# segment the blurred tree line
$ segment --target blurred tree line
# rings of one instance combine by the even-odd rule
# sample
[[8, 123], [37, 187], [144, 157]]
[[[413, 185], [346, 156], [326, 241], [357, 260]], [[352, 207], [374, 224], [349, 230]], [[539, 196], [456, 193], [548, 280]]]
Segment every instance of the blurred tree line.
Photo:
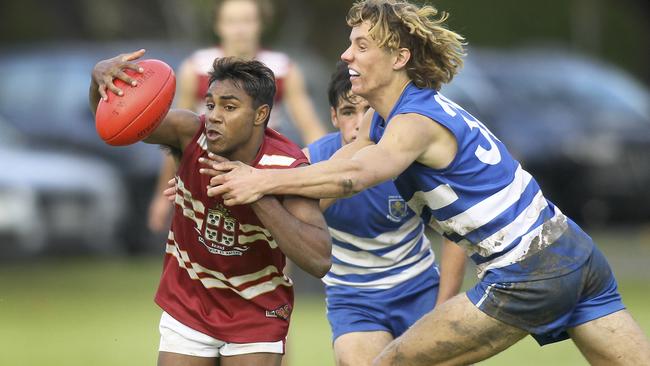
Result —
[[[483, 1], [461, 0], [436, 0], [428, 2], [451, 13], [450, 27], [466, 37], [470, 45], [492, 47], [520, 47], [535, 44], [556, 44], [588, 53], [619, 65], [650, 84], [650, 2], [645, 0], [555, 0], [522, 2], [517, 0]], [[75, 0], [5, 0], [0, 3], [0, 47], [4, 48], [24, 44], [44, 42], [87, 40], [161, 39], [204, 44], [216, 42], [212, 30], [212, 0], [144, 0], [137, 1], [119, 0], [108, 1]], [[348, 29], [345, 23], [345, 16], [352, 0], [274, 0], [275, 16], [264, 37], [267, 46], [296, 48], [306, 48], [327, 59], [334, 60], [347, 45]]]

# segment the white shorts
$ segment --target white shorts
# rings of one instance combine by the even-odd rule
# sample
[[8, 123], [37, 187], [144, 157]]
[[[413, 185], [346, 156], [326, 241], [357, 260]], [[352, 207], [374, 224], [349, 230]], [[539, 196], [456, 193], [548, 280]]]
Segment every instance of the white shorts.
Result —
[[160, 322], [159, 328], [161, 336], [160, 341], [159, 351], [202, 357], [209, 357], [230, 356], [255, 353], [269, 353], [284, 354], [284, 340], [273, 342], [243, 343], [227, 343], [195, 330], [181, 323], [165, 312], [163, 312]]

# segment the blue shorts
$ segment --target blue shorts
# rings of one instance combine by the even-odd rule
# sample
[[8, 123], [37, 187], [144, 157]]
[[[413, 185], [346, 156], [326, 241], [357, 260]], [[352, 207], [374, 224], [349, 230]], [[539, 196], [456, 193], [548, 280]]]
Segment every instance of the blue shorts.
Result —
[[398, 337], [420, 318], [434, 308], [438, 292], [438, 278], [437, 269], [433, 268], [413, 279], [386, 290], [374, 290], [343, 286], [326, 286], [327, 316], [333, 335], [333, 340], [344, 334], [354, 332], [383, 331], [391, 333], [394, 338]]
[[[529, 281], [506, 282], [501, 280], [508, 267], [488, 272], [480, 282], [466, 293], [469, 299], [481, 310], [488, 315], [505, 323], [529, 332], [541, 346], [569, 338], [566, 330], [625, 308], [617, 289], [617, 284], [612, 272], [604, 256], [592, 243], [592, 250], [584, 263], [576, 269], [568, 273], [563, 273], [559, 276]], [[537, 253], [533, 257], [542, 255], [555, 244]], [[532, 257], [530, 263], [540, 263], [545, 261]], [[525, 267], [527, 258], [519, 265]], [[533, 271], [540, 271], [535, 268], [529, 268]]]

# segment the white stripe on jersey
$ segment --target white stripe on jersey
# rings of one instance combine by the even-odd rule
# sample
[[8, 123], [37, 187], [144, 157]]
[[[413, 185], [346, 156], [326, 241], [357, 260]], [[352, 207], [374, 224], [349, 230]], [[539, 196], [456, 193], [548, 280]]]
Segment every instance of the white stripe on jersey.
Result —
[[[364, 282], [351, 282], [333, 278], [327, 275], [323, 278], [323, 282], [328, 285], [341, 285], [362, 288], [388, 289], [393, 287], [416, 276], [430, 268], [434, 263], [434, 259], [432, 255], [419, 261], [412, 266], [397, 274], [372, 281]], [[416, 256], [419, 260], [421, 256]]]
[[260, 232], [251, 235], [247, 235], [241, 234], [238, 236], [239, 242], [243, 244], [246, 243], [252, 242], [256, 240], [262, 240], [267, 242], [271, 248], [278, 248], [277, 244], [268, 230], [262, 227], [254, 225], [248, 224], [239, 224], [240, 232], [247, 233], [256, 231]]
[[[454, 232], [460, 235], [464, 235], [486, 224], [505, 211], [506, 209], [519, 200], [532, 178], [532, 176], [518, 165], [513, 181], [509, 185], [459, 214], [453, 217], [439, 223], [442, 228], [447, 232]], [[540, 214], [538, 210], [537, 216]]]
[[278, 246], [274, 239], [272, 238], [267, 237], [265, 234], [261, 233], [257, 233], [253, 235], [238, 235], [238, 240], [240, 244], [245, 244], [253, 242], [258, 241], [258, 240], [267, 242], [270, 247], [273, 248], [277, 248]]
[[423, 206], [427, 206], [433, 210], [436, 210], [447, 206], [456, 201], [458, 197], [448, 184], [444, 184], [436, 187], [430, 191], [425, 192], [419, 191], [415, 192], [407, 204], [419, 217], [421, 215]]
[[435, 255], [429, 246], [430, 242], [424, 240], [422, 246], [424, 250], [413, 256], [401, 262], [395, 263], [394, 265], [387, 267], [376, 267], [372, 268], [353, 266], [336, 263], [332, 263], [330, 271], [332, 273], [339, 276], [354, 275], [375, 274], [392, 270], [392, 269], [408, 265], [418, 261], [419, 261], [428, 251], [435, 261]]
[[[201, 218], [205, 213], [205, 207], [202, 202], [193, 198], [192, 194], [185, 186], [184, 182], [176, 175], [176, 186], [177, 192], [175, 198], [174, 203], [180, 206], [184, 216], [192, 220], [196, 225], [196, 227], [201, 228], [203, 224], [203, 219]], [[200, 218], [198, 214], [200, 214]]]
[[391, 266], [395, 263], [401, 261], [404, 257], [410, 253], [413, 248], [421, 239], [428, 242], [425, 236], [423, 235], [424, 227], [422, 227], [419, 233], [411, 240], [398, 247], [392, 251], [379, 256], [367, 251], [355, 251], [343, 248], [337, 245], [332, 245], [332, 255], [345, 263], [353, 263], [358, 266], [365, 267], [386, 267]]
[[207, 146], [207, 138], [205, 134], [203, 132], [200, 137], [197, 139], [197, 143], [201, 148], [202, 150], [207, 151], [208, 147]]
[[335, 239], [347, 243], [351, 243], [356, 247], [364, 251], [381, 249], [382, 248], [399, 243], [422, 223], [420, 216], [414, 216], [397, 229], [395, 231], [383, 233], [373, 238], [361, 237], [329, 227], [330, 235]]
[[268, 155], [264, 154], [258, 163], [258, 165], [267, 166], [291, 166], [297, 159], [287, 156], [279, 155]]
[[[555, 226], [565, 228], [567, 227], [567, 218], [556, 206], [554, 216], [525, 235], [521, 237], [521, 241], [515, 248], [491, 261], [477, 265], [477, 274], [480, 280], [488, 269], [492, 269], [501, 268], [518, 262], [528, 254], [529, 250], [533, 250], [536, 252], [553, 243], [563, 234], [564, 230], [551, 230], [550, 234], [546, 234], [544, 228]], [[537, 239], [535, 248], [530, 247], [534, 239]]]
[[539, 190], [528, 207], [521, 212], [514, 220], [495, 233], [481, 241], [476, 247], [473, 247], [480, 256], [487, 257], [504, 249], [518, 238], [526, 233], [526, 232], [539, 218], [540, 212], [548, 206], [548, 202], [543, 195], [541, 190]]
[[[166, 252], [174, 256], [177, 260], [179, 266], [187, 271], [191, 279], [200, 281], [205, 288], [214, 288], [229, 289], [248, 300], [265, 293], [272, 291], [280, 285], [289, 287], [293, 286], [291, 280], [284, 276], [276, 267], [271, 265], [259, 271], [245, 275], [228, 278], [222, 273], [208, 269], [190, 260], [187, 252], [179, 249], [177, 242], [173, 240], [173, 233], [169, 232], [174, 245], [167, 244], [166, 248]], [[278, 274], [267, 281], [253, 285], [242, 290], [239, 290], [235, 288], [272, 274]], [[199, 274], [208, 275], [212, 277], [200, 277]]]

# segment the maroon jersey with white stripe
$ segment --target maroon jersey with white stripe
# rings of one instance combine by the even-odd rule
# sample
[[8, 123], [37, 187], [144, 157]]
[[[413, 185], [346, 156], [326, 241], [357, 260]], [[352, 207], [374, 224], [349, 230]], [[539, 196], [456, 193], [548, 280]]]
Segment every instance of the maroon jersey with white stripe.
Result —
[[[223, 50], [219, 47], [212, 47], [195, 51], [190, 57], [189, 61], [195, 71], [196, 78], [195, 101], [196, 101], [195, 110], [200, 113], [205, 112], [205, 95], [209, 86], [209, 74], [213, 69], [213, 63], [216, 58], [224, 57]], [[255, 59], [263, 63], [273, 71], [275, 78], [276, 85], [275, 104], [281, 103], [284, 95], [284, 89], [285, 79], [292, 66], [291, 59], [284, 53], [262, 49], [256, 54]], [[273, 108], [271, 114], [268, 126], [272, 128], [276, 128], [280, 127], [282, 116], [278, 115], [279, 108]]]
[[[262, 224], [249, 205], [226, 207], [220, 197], [208, 197], [206, 187], [209, 183], [209, 176], [199, 174], [199, 157], [208, 157], [204, 123], [184, 152], [177, 174], [177, 191], [172, 224], [167, 243], [162, 276], [155, 302], [174, 318], [189, 327], [223, 341], [238, 343], [267, 342], [283, 340], [287, 334], [293, 299], [292, 281], [283, 273], [285, 258], [270, 233]], [[307, 159], [296, 144], [267, 127], [261, 148], [252, 165], [258, 168], [291, 168], [307, 163]]]

